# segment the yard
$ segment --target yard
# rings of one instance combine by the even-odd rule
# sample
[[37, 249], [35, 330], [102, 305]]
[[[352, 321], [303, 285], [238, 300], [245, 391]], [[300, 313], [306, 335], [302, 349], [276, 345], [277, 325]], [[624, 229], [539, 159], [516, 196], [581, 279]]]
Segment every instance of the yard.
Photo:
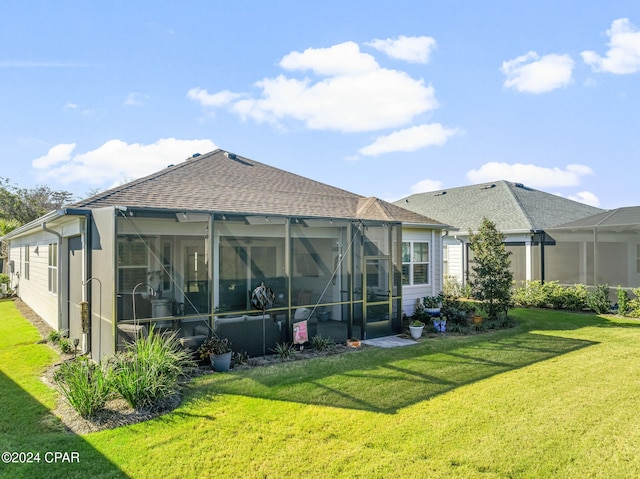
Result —
[[80, 436], [66, 433], [51, 412], [58, 395], [39, 380], [43, 371], [58, 358], [47, 345], [38, 344], [38, 331], [19, 315], [11, 301], [0, 303], [0, 451], [38, 453], [40, 462], [0, 465], [0, 477], [95, 478], [120, 477], [315, 478], [337, 477], [354, 478], [531, 478], [640, 477], [640, 416], [637, 412], [640, 400], [640, 322], [620, 318], [542, 310], [512, 310], [512, 315], [520, 324], [516, 328], [468, 336], [447, 335], [423, 340], [418, 345], [392, 349], [372, 348], [335, 356], [205, 376], [190, 382], [181, 406], [171, 413], [145, 423]]

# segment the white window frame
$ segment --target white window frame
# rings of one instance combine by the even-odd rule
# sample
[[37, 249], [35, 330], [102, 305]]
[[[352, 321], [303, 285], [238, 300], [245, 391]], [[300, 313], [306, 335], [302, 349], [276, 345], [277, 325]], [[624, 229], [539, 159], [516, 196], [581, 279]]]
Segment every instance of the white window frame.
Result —
[[30, 254], [29, 245], [25, 245], [24, 247], [23, 268], [23, 279], [28, 280], [29, 280], [30, 272], [29, 274], [30, 266]]
[[[402, 264], [404, 270], [404, 266], [408, 266], [408, 271], [406, 275], [402, 275], [409, 281], [403, 281], [403, 286], [410, 286], [417, 285], [415, 286], [431, 285], [431, 254], [432, 252], [431, 241], [408, 240], [410, 241], [403, 241], [403, 253]], [[427, 271], [426, 278], [426, 282], [422, 283], [414, 283], [414, 265], [426, 265]], [[415, 244], [427, 244], [427, 251], [428, 261], [415, 261]], [[409, 261], [405, 261], [404, 248], [404, 244], [409, 244]]]
[[51, 294], [58, 295], [58, 270], [59, 254], [58, 243], [50, 243], [48, 246], [48, 290]]

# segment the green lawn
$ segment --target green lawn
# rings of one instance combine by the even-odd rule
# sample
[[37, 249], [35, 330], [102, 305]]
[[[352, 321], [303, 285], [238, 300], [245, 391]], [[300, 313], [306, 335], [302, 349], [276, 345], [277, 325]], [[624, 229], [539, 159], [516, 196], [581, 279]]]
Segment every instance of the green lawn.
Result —
[[39, 375], [56, 357], [45, 345], [34, 345], [38, 333], [17, 314], [11, 301], [0, 304], [0, 450], [79, 452], [80, 464], [0, 465], [0, 477], [85, 477], [348, 478], [621, 478], [640, 477], [640, 415], [640, 322], [617, 318], [539, 310], [515, 310], [511, 313], [521, 324], [515, 329], [470, 336], [448, 336], [424, 340], [420, 345], [388, 350], [372, 348], [343, 355], [202, 377], [190, 384], [181, 408], [161, 418], [133, 426], [79, 436], [64, 433], [50, 412], [56, 396], [39, 382]]

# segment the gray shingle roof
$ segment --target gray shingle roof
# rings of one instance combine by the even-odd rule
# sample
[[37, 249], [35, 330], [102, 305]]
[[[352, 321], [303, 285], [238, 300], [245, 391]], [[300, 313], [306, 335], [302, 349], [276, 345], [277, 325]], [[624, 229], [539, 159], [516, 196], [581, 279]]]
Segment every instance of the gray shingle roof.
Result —
[[465, 233], [469, 230], [477, 231], [484, 216], [494, 222], [499, 230], [503, 232], [529, 231], [533, 229], [543, 229], [603, 212], [604, 210], [551, 194], [508, 181], [493, 182], [411, 195], [394, 203], [413, 211], [435, 218], [460, 230]]
[[572, 230], [598, 228], [622, 231], [640, 231], [640, 206], [624, 207], [602, 212], [582, 219], [557, 226], [557, 229], [565, 229]]
[[221, 150], [215, 151], [191, 158], [183, 162], [142, 178], [106, 191], [74, 204], [73, 208], [97, 208], [110, 206], [144, 207], [176, 210], [296, 216], [391, 221], [442, 226], [438, 221], [375, 198], [368, 198], [337, 188]]

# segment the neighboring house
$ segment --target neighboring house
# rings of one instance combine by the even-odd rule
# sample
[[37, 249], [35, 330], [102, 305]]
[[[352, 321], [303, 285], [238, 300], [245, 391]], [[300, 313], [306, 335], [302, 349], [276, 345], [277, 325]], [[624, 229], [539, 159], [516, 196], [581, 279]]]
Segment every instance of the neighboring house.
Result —
[[421, 214], [428, 212], [430, 216], [451, 226], [444, 237], [444, 275], [453, 277], [464, 284], [468, 278], [470, 267], [469, 231], [476, 233], [484, 217], [495, 223], [498, 230], [504, 234], [506, 247], [511, 253], [512, 269], [516, 282], [538, 279], [555, 279], [549, 272], [549, 261], [545, 261], [546, 252], [553, 249], [554, 239], [547, 232], [548, 228], [603, 212], [604, 210], [531, 188], [519, 183], [498, 181], [487, 183], [411, 195], [394, 203]]
[[625, 207], [603, 212], [583, 219], [550, 228], [546, 231], [556, 240], [556, 247], [550, 249], [547, 257], [548, 269], [554, 279], [566, 284], [607, 285], [613, 288], [620, 286], [627, 288], [640, 288], [640, 206]]
[[[213, 332], [230, 339], [234, 350], [256, 355], [267, 353], [278, 343], [293, 340], [293, 324], [306, 319], [309, 338], [318, 333], [342, 341], [351, 338], [368, 338], [401, 332], [403, 312], [411, 315], [416, 297], [434, 294], [442, 289], [442, 223], [375, 198], [367, 198], [226, 152], [216, 150], [99, 194], [20, 227], [3, 238], [8, 243], [12, 285], [19, 297], [55, 329], [68, 329], [71, 338], [79, 338], [82, 351], [97, 359], [121, 347], [124, 340], [147, 332], [150, 325], [178, 331], [185, 344], [195, 345]], [[252, 293], [263, 284], [274, 292], [274, 302], [265, 315], [254, 307]]]

